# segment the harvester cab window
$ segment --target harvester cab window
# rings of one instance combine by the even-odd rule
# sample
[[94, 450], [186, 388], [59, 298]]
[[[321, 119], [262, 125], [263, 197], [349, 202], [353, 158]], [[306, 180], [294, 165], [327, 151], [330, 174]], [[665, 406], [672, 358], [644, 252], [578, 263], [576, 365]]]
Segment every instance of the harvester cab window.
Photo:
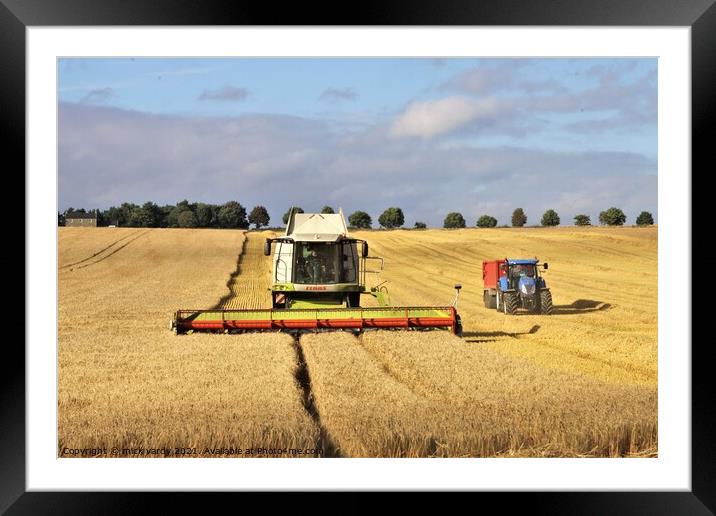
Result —
[[337, 244], [323, 243], [297, 243], [298, 252], [296, 263], [296, 282], [306, 284], [325, 284], [338, 283], [338, 276], [337, 272], [340, 270], [339, 253], [340, 248]]
[[358, 266], [358, 260], [357, 247], [355, 242], [348, 241], [344, 241], [342, 245], [342, 254], [341, 283], [355, 283], [356, 281]]

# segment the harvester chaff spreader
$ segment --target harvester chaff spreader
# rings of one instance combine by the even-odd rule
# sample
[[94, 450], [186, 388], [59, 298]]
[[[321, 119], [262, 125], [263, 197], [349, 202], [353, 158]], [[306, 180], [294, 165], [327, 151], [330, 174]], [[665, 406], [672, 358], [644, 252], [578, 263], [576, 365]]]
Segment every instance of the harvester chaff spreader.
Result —
[[[290, 212], [285, 235], [265, 240], [264, 255], [273, 257], [271, 294], [272, 308], [260, 309], [243, 309], [177, 310], [171, 323], [171, 329], [178, 333], [201, 331], [229, 333], [253, 331], [283, 331], [295, 333], [324, 330], [346, 330], [358, 332], [369, 329], [414, 329], [445, 328], [457, 335], [462, 335], [462, 325], [456, 307], [461, 285], [455, 285], [456, 293], [451, 306], [391, 306], [387, 290], [382, 283], [372, 287], [366, 287], [366, 275], [379, 273], [383, 266], [382, 258], [369, 256], [368, 242], [349, 236], [342, 210], [337, 214], [304, 213]], [[378, 306], [361, 306], [361, 296], [372, 296]], [[378, 262], [380, 270], [369, 270], [366, 264]]]

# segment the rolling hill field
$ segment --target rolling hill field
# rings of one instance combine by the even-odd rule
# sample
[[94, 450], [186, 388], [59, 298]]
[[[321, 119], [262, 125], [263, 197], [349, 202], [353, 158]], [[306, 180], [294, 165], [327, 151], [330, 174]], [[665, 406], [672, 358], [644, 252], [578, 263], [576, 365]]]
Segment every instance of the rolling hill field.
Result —
[[[292, 456], [286, 449], [306, 450], [305, 455], [352, 457], [577, 456], [653, 456], [657, 454], [657, 228], [557, 228], [361, 231], [352, 235], [370, 242], [371, 255], [385, 258], [384, 271], [367, 279], [368, 286], [385, 281], [393, 305], [450, 305], [456, 282], [463, 286], [457, 307], [465, 326], [463, 339], [444, 331], [373, 331], [357, 337], [347, 333], [305, 334], [297, 340], [283, 334], [173, 335], [168, 326], [174, 309], [270, 307], [271, 260], [260, 251], [267, 232], [197, 229], [59, 228], [58, 271], [58, 456], [111, 456], [111, 448], [150, 450], [141, 456], [237, 456], [230, 449], [266, 449], [269, 456]], [[483, 306], [481, 260], [507, 257], [536, 257], [551, 264], [545, 275], [556, 305], [552, 316], [518, 314], [511, 317]]]

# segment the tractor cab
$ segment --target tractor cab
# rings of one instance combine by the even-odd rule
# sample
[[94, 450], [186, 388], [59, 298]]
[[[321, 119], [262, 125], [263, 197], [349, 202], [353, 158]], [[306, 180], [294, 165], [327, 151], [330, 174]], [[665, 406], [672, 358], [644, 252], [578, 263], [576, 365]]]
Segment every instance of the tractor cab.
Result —
[[522, 285], [533, 285], [539, 281], [539, 275], [537, 267], [537, 260], [506, 260], [502, 266], [505, 272], [505, 275], [511, 288], [518, 290], [521, 282]]

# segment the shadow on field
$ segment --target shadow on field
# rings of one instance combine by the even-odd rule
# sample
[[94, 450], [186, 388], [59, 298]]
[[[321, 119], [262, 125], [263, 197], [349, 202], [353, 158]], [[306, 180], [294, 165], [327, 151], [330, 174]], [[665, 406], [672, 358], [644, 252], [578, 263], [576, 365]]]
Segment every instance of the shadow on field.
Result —
[[241, 265], [244, 255], [245, 257], [248, 239], [245, 234], [244, 239], [242, 243], [242, 247], [237, 259], [236, 269], [231, 273], [226, 283], [226, 287], [230, 291], [221, 298], [212, 308], [212, 310], [224, 309], [226, 303], [235, 296], [235, 292], [231, 289], [235, 278], [241, 273]]
[[568, 305], [554, 305], [553, 315], [564, 315], [577, 314], [608, 310], [613, 306], [609, 303], [586, 299], [578, 299]]
[[[501, 337], [509, 337], [517, 339], [521, 336], [535, 333], [542, 327], [539, 325], [533, 325], [527, 332], [510, 332], [500, 331], [478, 332], [464, 332], [462, 336], [466, 339], [465, 341], [469, 343], [476, 343], [491, 342], [496, 340]], [[477, 337], [477, 338], [470, 340], [470, 337]]]

